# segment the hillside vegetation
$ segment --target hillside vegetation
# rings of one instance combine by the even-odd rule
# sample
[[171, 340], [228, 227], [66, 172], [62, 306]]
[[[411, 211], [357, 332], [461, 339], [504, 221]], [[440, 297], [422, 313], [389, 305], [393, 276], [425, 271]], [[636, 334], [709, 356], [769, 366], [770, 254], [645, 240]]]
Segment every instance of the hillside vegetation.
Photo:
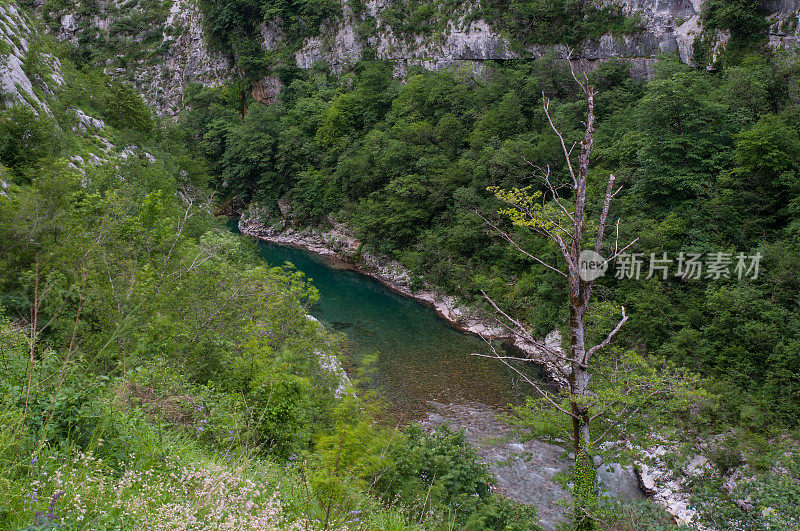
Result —
[[[22, 11], [32, 33], [3, 43], [0, 55], [21, 54], [22, 72], [33, 88], [2, 93], [0, 115], [0, 434], [0, 527], [14, 529], [206, 529], [537, 529], [536, 511], [495, 494], [493, 479], [461, 432], [392, 426], [377, 396], [359, 383], [370, 367], [358, 368], [347, 385], [321, 361], [342, 358], [342, 339], [306, 316], [320, 295], [298, 270], [266, 267], [250, 241], [232, 234], [212, 212], [257, 203], [278, 220], [283, 205], [296, 225], [325, 227], [340, 221], [373, 253], [396, 259], [412, 273], [416, 287], [430, 286], [488, 314], [484, 291], [539, 336], [566, 328], [565, 293], [559, 279], [487, 231], [479, 216], [493, 220], [537, 255], [558, 264], [558, 250], [502, 218], [491, 187], [547, 192], [532, 176], [532, 167], [548, 168], [554, 182], [568, 181], [562, 150], [542, 108], [545, 99], [569, 146], [582, 136], [586, 104], [564, 60], [553, 56], [432, 72], [413, 68], [399, 79], [389, 62], [365, 60], [338, 76], [320, 66], [302, 71], [283, 60], [329, 16], [337, 16], [338, 2], [201, 2], [209, 44], [236, 57], [242, 78], [220, 86], [190, 85], [177, 122], [160, 120], [129, 85], [96, 68], [103, 60], [125, 60], [118, 42], [58, 43]], [[619, 262], [598, 282], [593, 341], [612, 326], [612, 307], [625, 306], [630, 317], [607, 363], [624, 362], [652, 382], [673, 374], [688, 375], [695, 401], [631, 404], [631, 432], [610, 430], [633, 462], [653, 439], [670, 448], [660, 464], [682, 475], [701, 524], [723, 529], [793, 529], [799, 526], [800, 464], [797, 449], [800, 403], [800, 54], [767, 49], [764, 15], [753, 3], [707, 1], [703, 15], [706, 30], [731, 32], [729, 46], [713, 58], [715, 69], [696, 69], [662, 56], [651, 79], [634, 79], [624, 60], [605, 61], [588, 75], [598, 91], [596, 145], [589, 177], [590, 197], [599, 197], [610, 172], [623, 187], [612, 213], [621, 242], [639, 238], [632, 251], [645, 258], [640, 279], [615, 275]], [[479, 14], [522, 43], [578, 43], [581, 36], [636, 33], [638, 20], [585, 2], [512, 2], [487, 1]], [[722, 254], [760, 257], [759, 274], [646, 278], [648, 258]], [[629, 504], [603, 498], [592, 525], [610, 529], [672, 528], [670, 520], [651, 501]], [[442, 25], [446, 4], [393, 3], [395, 28]], [[115, 22], [115, 32], [155, 40], [166, 10], [162, 5]], [[249, 98], [250, 81], [274, 72], [283, 85], [276, 103], [264, 106]], [[286, 24], [286, 47], [266, 53], [257, 40], [260, 23], [281, 18]], [[524, 433], [541, 426], [533, 401], [508, 417]], [[700, 65], [715, 53], [715, 34], [703, 33], [694, 48]], [[682, 474], [700, 453], [708, 458], [701, 474]], [[597, 375], [598, 392], [610, 397], [618, 390]], [[142, 52], [141, 62], [156, 62], [161, 55]]]
[[403, 431], [383, 422], [380, 401], [325, 367], [341, 355], [341, 340], [306, 315], [319, 296], [302, 274], [289, 268], [271, 268], [258, 258], [253, 243], [232, 233], [211, 214], [215, 196], [208, 188], [207, 164], [186, 151], [173, 124], [160, 122], [128, 86], [86, 66], [77, 67], [63, 47], [40, 35], [28, 35], [25, 75], [32, 79], [39, 104], [18, 100], [0, 110], [0, 486], [0, 526], [4, 529], [287, 529], [334, 528], [365, 529], [470, 528], [532, 529], [536, 512], [493, 494], [494, 480], [461, 434], [444, 429], [429, 433], [412, 426]]
[[[529, 186], [530, 165], [548, 165], [556, 179], [566, 171], [558, 159], [560, 148], [541, 110], [542, 93], [553, 99], [552, 111], [560, 123], [572, 125], [568, 138], [577, 137], [581, 108], [568, 73], [559, 61], [544, 59], [530, 63], [494, 67], [486, 80], [455, 72], [417, 73], [400, 85], [383, 63], [365, 63], [354, 76], [340, 81], [315, 73], [294, 80], [283, 92], [280, 104], [251, 107], [244, 120], [235, 112], [235, 95], [224, 89], [194, 89], [187, 94], [193, 109], [184, 116], [185, 129], [209, 164], [223, 194], [277, 208], [277, 199], [288, 198], [294, 218], [305, 223], [324, 223], [329, 214], [350, 225], [365, 244], [378, 252], [399, 258], [406, 267], [442, 290], [472, 299], [480, 287], [491, 292], [542, 335], [562, 324], [563, 293], [557, 279], [533, 266], [508, 245], [486, 234], [473, 209], [489, 216], [497, 207], [486, 188], [493, 185], [506, 188]], [[644, 255], [728, 252], [764, 255], [758, 278], [740, 282], [738, 278], [620, 281], [609, 275], [604, 284], [604, 298], [622, 303], [632, 314], [625, 341], [720, 379], [742, 412], [757, 404], [755, 425], [796, 425], [798, 414], [798, 322], [797, 278], [792, 272], [797, 259], [798, 162], [797, 97], [792, 88], [797, 65], [794, 55], [749, 55], [742, 64], [713, 75], [664, 59], [650, 82], [631, 80], [622, 62], [609, 62], [593, 73], [599, 94], [598, 150], [593, 169], [599, 184], [610, 171], [624, 184], [619, 210], [621, 240], [640, 237], [635, 251]], [[543, 242], [526, 241], [541, 256], [555, 255]]]
[[[763, 15], [753, 6], [708, 3], [703, 15], [710, 28], [732, 31], [731, 45], [717, 59], [718, 71], [696, 69], [664, 56], [649, 80], [632, 79], [625, 61], [610, 60], [593, 71], [589, 79], [597, 88], [598, 126], [589, 187], [599, 188], [611, 172], [623, 186], [614, 212], [621, 242], [640, 238], [632, 250], [645, 260], [640, 278], [617, 278], [616, 263], [601, 281], [600, 300], [626, 308], [631, 318], [619, 338], [620, 346], [700, 373], [707, 378], [706, 388], [719, 398], [719, 406], [678, 430], [700, 439], [714, 435], [721, 473], [716, 488], [739, 466], [749, 475], [778, 470], [788, 434], [797, 429], [800, 416], [800, 307], [796, 266], [799, 261], [800, 155], [798, 54], [765, 48]], [[294, 223], [326, 226], [332, 218], [349, 226], [369, 251], [396, 258], [423, 283], [482, 307], [481, 289], [540, 335], [566, 327], [565, 293], [559, 279], [488, 232], [475, 212], [492, 219], [499, 207], [487, 187], [548, 189], [531, 178], [532, 167], [548, 167], [555, 183], [568, 180], [560, 146], [542, 110], [543, 97], [551, 100], [550, 112], [565, 134], [568, 146], [581, 137], [584, 103], [564, 61], [549, 56], [536, 60], [487, 64], [485, 76], [469, 70], [411, 71], [402, 81], [393, 78], [391, 64], [365, 60], [346, 76], [330, 77], [323, 69], [285, 73], [278, 103], [268, 106], [250, 105], [242, 118], [235, 89], [191, 87], [186, 96], [189, 107], [180, 122], [197, 154], [206, 158], [217, 189], [239, 206], [255, 200], [279, 217], [278, 200], [288, 203]], [[730, 275], [675, 276], [677, 257], [716, 255], [731, 256]], [[504, 226], [529, 252], [558, 264], [558, 249], [506, 221]], [[733, 269], [737, 256], [760, 257], [758, 275], [738, 276]], [[650, 257], [671, 257], [672, 275], [647, 277]], [[756, 517], [734, 504], [725, 517], [712, 502], [710, 520]], [[611, 316], [597, 316], [600, 331]], [[784, 488], [797, 489], [796, 475]]]

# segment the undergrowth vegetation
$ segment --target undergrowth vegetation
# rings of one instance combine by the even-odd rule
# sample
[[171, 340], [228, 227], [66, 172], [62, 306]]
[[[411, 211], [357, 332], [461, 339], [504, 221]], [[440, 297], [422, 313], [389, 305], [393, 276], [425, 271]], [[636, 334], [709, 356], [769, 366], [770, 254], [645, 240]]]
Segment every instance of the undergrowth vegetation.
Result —
[[[74, 47], [32, 37], [23, 68], [46, 107], [21, 101], [0, 109], [0, 489], [0, 527], [15, 529], [208, 527], [238, 529], [536, 529], [535, 511], [496, 495], [493, 479], [460, 432], [387, 426], [379, 399], [320, 363], [341, 356], [344, 339], [306, 317], [319, 295], [303, 274], [289, 267], [270, 268], [257, 258], [253, 244], [233, 234], [211, 213], [221, 201], [238, 208], [255, 201], [278, 217], [280, 200], [296, 224], [325, 226], [333, 220], [344, 222], [371, 252], [396, 258], [412, 273], [415, 286], [430, 285], [481, 309], [481, 289], [540, 336], [564, 326], [564, 291], [556, 278], [486, 231], [475, 212], [493, 220], [498, 207], [487, 187], [531, 187], [531, 165], [545, 167], [561, 183], [569, 174], [542, 107], [544, 97], [569, 143], [581, 136], [584, 104], [564, 62], [552, 57], [485, 65], [485, 72], [414, 70], [398, 81], [390, 63], [365, 60], [340, 77], [317, 68], [302, 72], [285, 64], [296, 46], [338, 12], [339, 4], [325, 0], [289, 2], [201, 1], [212, 45], [235, 56], [247, 79], [220, 87], [189, 86], [184, 97], [188, 109], [177, 124], [159, 121], [130, 86], [90, 67], [100, 61], [127, 62], [122, 36], [142, 43], [128, 58], [137, 64], [157, 60], [166, 4], [147, 2], [114, 20], [109, 37], [87, 30]], [[679, 412], [651, 402], [651, 413], [662, 417], [636, 429], [674, 437], [676, 445], [708, 440], [709, 470], [691, 485], [705, 524], [790, 530], [799, 524], [796, 435], [800, 414], [800, 285], [796, 271], [800, 256], [800, 103], [798, 54], [763, 49], [766, 28], [759, 3], [708, 1], [702, 15], [708, 31], [731, 31], [731, 45], [709, 71], [662, 58], [649, 81], [634, 79], [624, 61], [606, 61], [589, 78], [598, 89], [597, 144], [588, 185], [592, 196], [612, 171], [623, 188], [613, 215], [621, 241], [639, 237], [635, 252], [644, 257], [747, 253], [762, 255], [760, 276], [680, 278], [606, 276], [596, 286], [604, 307], [625, 305], [631, 320], [617, 339], [629, 362], [650, 375], [654, 364], [705, 375], [689, 382], [716, 404], [683, 404]], [[525, 44], [576, 43], [608, 32], [636, 33], [639, 22], [616, 7], [586, 2], [497, 2], [484, 4], [480, 14]], [[389, 24], [400, 33], [443, 28], [451, 5], [414, 2], [386, 7]], [[626, 504], [602, 513], [609, 527], [670, 526], [649, 504]], [[243, 96], [249, 81], [276, 69], [284, 84], [277, 103], [264, 107]], [[279, 19], [286, 23], [286, 45], [268, 54], [260, 46], [260, 26]], [[558, 250], [498, 219], [530, 252], [557, 264]], [[712, 63], [710, 32], [698, 39], [698, 64]], [[607, 419], [609, 433], [628, 421], [624, 411]], [[59, 13], [67, 4], [54, 0], [46, 12]], [[94, 4], [80, 5], [88, 21]], [[53, 76], [55, 56], [63, 84]]]
[[208, 165], [174, 140], [181, 132], [157, 119], [129, 86], [74, 62], [60, 46], [42, 38], [34, 52], [49, 60], [28, 71], [40, 73], [42, 107], [33, 108], [21, 101], [0, 110], [0, 489], [0, 526], [4, 529], [402, 529], [467, 527], [528, 530], [536, 527], [535, 511], [502, 499], [492, 492], [493, 480], [462, 435], [409, 428], [408, 434], [384, 422], [381, 400], [328, 366], [341, 355], [343, 340], [306, 315], [320, 295], [301, 273], [290, 267], [269, 267], [258, 257], [252, 242], [234, 234], [211, 214], [217, 198], [208, 188]]

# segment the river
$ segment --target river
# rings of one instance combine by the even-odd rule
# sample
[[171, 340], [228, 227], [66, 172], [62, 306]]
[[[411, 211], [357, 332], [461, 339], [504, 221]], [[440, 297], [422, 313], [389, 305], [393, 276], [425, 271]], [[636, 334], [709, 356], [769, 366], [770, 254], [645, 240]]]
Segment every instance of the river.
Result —
[[[446, 404], [483, 404], [493, 409], [504, 410], [511, 404], [518, 404], [530, 390], [528, 384], [519, 381], [518, 376], [499, 361], [475, 356], [471, 353], [489, 354], [490, 350], [480, 337], [463, 333], [449, 326], [431, 309], [414, 300], [398, 295], [375, 280], [356, 272], [334, 259], [313, 254], [304, 250], [258, 241], [259, 254], [267, 263], [278, 266], [290, 263], [298, 270], [303, 272], [320, 293], [320, 300], [309, 312], [333, 331], [342, 332], [347, 338], [346, 364], [350, 370], [359, 364], [369, 355], [375, 355], [371, 384], [380, 390], [390, 407], [390, 411], [401, 420], [423, 420], [431, 410], [431, 402]], [[541, 376], [537, 367], [527, 366], [522, 368], [533, 377]]]

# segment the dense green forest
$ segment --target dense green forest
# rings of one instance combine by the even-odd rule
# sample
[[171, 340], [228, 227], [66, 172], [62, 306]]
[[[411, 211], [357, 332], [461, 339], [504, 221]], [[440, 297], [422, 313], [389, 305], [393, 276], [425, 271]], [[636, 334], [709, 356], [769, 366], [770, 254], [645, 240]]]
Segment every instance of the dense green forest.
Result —
[[[21, 101], [0, 108], [0, 488], [0, 527], [14, 529], [284, 528], [293, 529], [537, 529], [536, 511], [495, 493], [495, 481], [462, 432], [393, 426], [378, 395], [368, 388], [369, 366], [355, 368], [346, 386], [321, 360], [342, 359], [344, 339], [306, 316], [320, 295], [300, 271], [265, 266], [251, 241], [231, 233], [213, 212], [244, 209], [254, 201], [279, 221], [282, 202], [297, 226], [328, 227], [334, 220], [348, 227], [371, 253], [400, 260], [415, 279], [489, 314], [481, 289], [540, 336], [566, 327], [566, 294], [561, 280], [488, 231], [481, 215], [504, 227], [532, 253], [559, 265], [558, 249], [505, 219], [491, 187], [547, 193], [532, 168], [547, 168], [557, 183], [569, 180], [561, 146], [543, 110], [544, 101], [569, 144], [582, 138], [586, 104], [567, 62], [555, 55], [433, 72], [414, 68], [398, 79], [390, 62], [366, 59], [339, 76], [320, 66], [302, 71], [287, 62], [298, 43], [339, 12], [338, 2], [201, 1], [210, 45], [234, 56], [243, 78], [220, 86], [190, 85], [178, 121], [158, 118], [133, 89], [94, 66], [96, 49], [33, 35], [24, 73], [41, 82], [56, 56], [64, 84], [35, 87], [49, 109]], [[692, 391], [663, 404], [643, 399], [630, 421], [611, 409], [597, 423], [632, 445], [669, 440], [693, 457], [697, 441], [706, 441], [714, 473], [690, 480], [701, 523], [721, 529], [793, 529], [800, 524], [800, 457], [797, 451], [800, 385], [800, 53], [767, 49], [764, 13], [750, 2], [707, 0], [694, 51], [697, 64], [711, 63], [715, 30], [731, 31], [729, 47], [705, 70], [660, 56], [651, 79], [631, 78], [631, 64], [617, 59], [602, 63], [588, 75], [596, 89], [597, 127], [589, 179], [590, 213], [596, 213], [609, 172], [623, 186], [611, 214], [616, 235], [644, 260], [639, 279], [616, 274], [619, 260], [597, 284], [593, 334], [600, 337], [620, 305], [630, 316], [605, 364], [624, 363], [642, 397], [677, 373]], [[513, 36], [515, 44], [577, 43], [607, 33], [635, 35], [641, 20], [584, 2], [490, 1], [475, 13]], [[631, 503], [605, 498], [593, 501], [593, 526], [608, 529], [672, 529], [671, 521], [650, 501]], [[721, 254], [731, 259], [730, 275], [647, 276], [650, 258]], [[391, 6], [389, 21], [398, 33], [441, 27], [452, 3], [406, 2]], [[263, 106], [249, 98], [249, 83], [271, 71], [283, 84], [277, 103]], [[260, 23], [278, 19], [286, 23], [286, 47], [265, 53], [256, 38]], [[524, 433], [542, 427], [531, 403], [507, 418]], [[759, 269], [740, 278], [733, 270], [738, 254], [760, 257]], [[618, 389], [598, 372], [596, 393], [616, 402]], [[160, 5], [130, 23], [153, 25], [167, 14]], [[745, 469], [735, 492], [725, 490], [725, 477]], [[102, 126], [86, 125], [75, 109], [102, 120]], [[347, 3], [355, 14], [366, 8], [356, 0]]]
[[[340, 377], [321, 362], [341, 356], [341, 340], [305, 315], [319, 295], [299, 271], [265, 266], [251, 241], [231, 233], [211, 212], [215, 205], [205, 162], [186, 150], [174, 125], [157, 119], [132, 89], [88, 67], [75, 66], [68, 51], [43, 38], [38, 51], [58, 54], [63, 82], [48, 99], [49, 111], [22, 102], [0, 110], [0, 452], [0, 526], [4, 529], [162, 529], [171, 528], [294, 529], [325, 528], [376, 529], [463, 528], [530, 529], [536, 526], [535, 511], [493, 494], [494, 479], [461, 434], [444, 428], [430, 433], [412, 425], [403, 431], [383, 421], [381, 401], [354, 383], [339, 391]], [[104, 127], [85, 126], [75, 108], [105, 121]]]
[[[194, 88], [186, 94], [191, 107], [182, 122], [223, 194], [241, 201], [256, 200], [277, 212], [277, 200], [287, 197], [297, 221], [323, 225], [330, 214], [349, 225], [370, 249], [395, 257], [427, 282], [479, 304], [478, 288], [488, 290], [542, 335], [564, 323], [564, 292], [557, 279], [487, 232], [473, 210], [489, 216], [498, 209], [488, 186], [519, 187], [531, 185], [531, 165], [550, 165], [552, 174], [561, 180], [566, 172], [557, 139], [551, 132], [541, 107], [543, 94], [553, 100], [552, 112], [572, 140], [579, 135], [582, 104], [566, 65], [552, 57], [518, 64], [493, 66], [485, 78], [466, 72], [415, 73], [402, 83], [392, 79], [390, 66], [379, 62], [363, 63], [353, 75], [338, 80], [316, 71], [288, 80], [277, 105], [253, 106], [242, 120], [235, 90]], [[622, 280], [606, 275], [602, 298], [622, 303], [633, 315], [623, 338], [628, 346], [662, 355], [714, 378], [731, 405], [729, 418], [761, 429], [773, 425], [795, 427], [800, 413], [800, 319], [796, 265], [800, 259], [797, 217], [800, 208], [798, 98], [794, 84], [800, 64], [793, 54], [764, 53], [745, 56], [740, 64], [712, 74], [664, 58], [651, 81], [631, 80], [626, 63], [612, 60], [591, 73], [598, 90], [597, 150], [591, 171], [599, 187], [611, 171], [624, 187], [613, 219], [620, 218], [620, 240], [640, 238], [634, 250], [643, 257], [717, 252], [763, 256], [757, 279], [660, 279]], [[519, 233], [531, 250], [557, 261], [555, 249]]]

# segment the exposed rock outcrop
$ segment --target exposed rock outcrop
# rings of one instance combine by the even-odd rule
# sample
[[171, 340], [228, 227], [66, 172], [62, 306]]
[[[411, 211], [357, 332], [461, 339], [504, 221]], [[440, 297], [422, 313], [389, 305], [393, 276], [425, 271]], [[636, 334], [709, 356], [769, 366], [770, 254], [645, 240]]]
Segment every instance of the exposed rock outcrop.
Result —
[[[104, 39], [117, 39], [127, 43], [131, 52], [107, 58], [104, 65], [107, 73], [132, 82], [145, 98], [161, 115], [176, 115], [182, 107], [182, 99], [185, 88], [191, 83], [199, 83], [212, 86], [237, 78], [240, 74], [233, 66], [229, 58], [209, 48], [202, 24], [202, 16], [195, 0], [172, 0], [164, 17], [153, 15], [157, 28], [146, 26], [136, 29], [119, 30], [115, 25], [123, 14], [146, 13], [147, 7], [120, 0], [99, 0], [91, 13], [84, 12], [80, 3], [55, 13], [48, 12], [48, 3], [38, 7], [39, 11], [57, 19], [61, 25], [50, 30], [61, 40], [77, 43], [83, 37], [100, 35]], [[89, 39], [83, 46], [98, 46]], [[151, 38], [154, 32], [160, 33], [160, 38]]]
[[[319, 359], [320, 367], [327, 372], [336, 378], [337, 384], [335, 391], [335, 396], [340, 397], [345, 393], [350, 382], [350, 380], [345, 371], [343, 366], [338, 358], [333, 353], [319, 349], [315, 353]], [[316, 318], [310, 315], [306, 315], [308, 320], [318, 324], [322, 329], [323, 325]]]
[[[385, 13], [392, 3], [385, 0], [369, 0], [362, 13], [354, 14], [347, 0], [340, 0], [340, 15], [322, 23], [319, 34], [300, 43], [293, 56], [299, 68], [309, 68], [322, 62], [334, 73], [344, 72], [369, 52], [378, 58], [393, 61], [397, 75], [403, 75], [411, 65], [430, 69], [461, 67], [480, 73], [485, 61], [539, 57], [551, 51], [567, 58], [569, 52], [565, 46], [523, 46], [511, 42], [503, 32], [470, 14], [477, 6], [466, 2], [454, 13], [441, 31], [431, 34], [397, 35], [387, 22]], [[112, 74], [132, 80], [149, 101], [163, 115], [175, 115], [180, 110], [183, 91], [189, 83], [218, 84], [241, 76], [231, 59], [210, 49], [204, 34], [201, 12], [195, 0], [173, 0], [163, 21], [161, 40], [145, 41], [145, 33], [111, 34], [114, 24], [113, 12], [144, 9], [139, 5], [119, 0], [99, 0], [99, 9], [89, 15], [81, 11], [79, 4], [52, 14], [59, 22], [54, 33], [61, 39], [76, 42], [82, 34], [102, 33], [108, 38], [126, 39], [143, 50], [134, 60], [118, 56], [107, 60], [107, 69]], [[649, 76], [658, 56], [665, 53], [677, 56], [684, 62], [692, 63], [694, 42], [702, 31], [700, 14], [704, 0], [604, 0], [622, 6], [625, 12], [640, 17], [643, 31], [632, 35], [606, 35], [594, 41], [585, 41], [574, 53], [592, 64], [617, 56], [629, 60], [634, 76]], [[768, 0], [770, 13], [770, 45], [783, 48], [796, 46], [800, 41], [800, 6], [798, 0]], [[259, 33], [263, 49], [271, 52], [286, 45], [286, 37], [280, 19], [261, 25]], [[254, 85], [253, 95], [259, 101], [269, 103], [275, 100], [281, 84], [276, 77], [268, 77]], [[726, 44], [726, 35], [720, 33], [714, 40], [713, 58]], [[47, 10], [46, 2], [39, 10]]]
[[162, 41], [169, 47], [163, 64], [155, 65], [151, 73], [144, 73], [137, 76], [137, 85], [146, 87], [145, 96], [149, 99], [158, 101], [156, 107], [163, 110], [164, 114], [176, 114], [181, 107], [183, 92], [189, 83], [200, 83], [204, 85], [218, 85], [238, 75], [228, 58], [209, 49], [203, 30], [200, 11], [194, 0], [173, 0], [165, 25]]
[[36, 51], [37, 59], [46, 66], [47, 74], [40, 68], [29, 77], [25, 67], [26, 60], [31, 52], [29, 38], [32, 32], [31, 24], [26, 15], [15, 3], [0, 4], [0, 43], [4, 46], [0, 47], [0, 97], [5, 106], [17, 104], [27, 105], [37, 112], [50, 113], [45, 96], [52, 94], [51, 88], [62, 84], [63, 80], [57, 59], [47, 53]]
[[[423, 426], [430, 429], [446, 423], [455, 429], [463, 429], [468, 442], [475, 447], [480, 460], [488, 465], [490, 471], [497, 479], [497, 490], [507, 497], [536, 507], [540, 525], [546, 530], [554, 530], [564, 522], [564, 505], [569, 503], [570, 494], [557, 479], [558, 474], [568, 474], [573, 464], [573, 460], [566, 458], [564, 448], [537, 439], [517, 440], [508, 424], [497, 418], [496, 412], [482, 404], [445, 404], [430, 402], [432, 410]], [[598, 467], [598, 479], [603, 491], [622, 499], [636, 499], [642, 497], [632, 467], [610, 462]]]
[[[383, 21], [382, 13], [388, 4], [374, 0], [367, 4], [367, 16], [375, 18], [377, 30], [365, 39], [360, 38], [356, 30], [360, 20], [343, 4], [343, 17], [325, 28], [322, 36], [307, 39], [295, 56], [299, 67], [307, 68], [322, 60], [334, 71], [340, 71], [361, 58], [366, 47], [373, 49], [377, 58], [393, 61], [401, 73], [413, 64], [434, 70], [467, 64], [479, 69], [475, 63], [490, 60], [509, 60], [530, 57], [540, 57], [553, 50], [566, 59], [570, 51], [565, 46], [516, 46], [500, 31], [483, 20], [472, 20], [471, 11], [476, 7], [467, 4], [449, 21], [444, 32], [432, 36], [416, 35], [397, 35]], [[699, 30], [701, 0], [628, 0], [620, 3], [627, 13], [638, 13], [644, 24], [643, 31], [636, 35], [628, 36], [607, 35], [594, 42], [588, 41], [575, 54], [593, 63], [615, 57], [631, 59], [634, 74], [648, 75], [656, 57], [661, 53], [675, 53], [685, 62], [690, 62], [692, 45]], [[268, 31], [262, 34], [265, 38], [265, 47], [276, 38]]]
[[445, 404], [430, 402], [432, 411], [422, 426], [431, 429], [446, 423], [455, 430], [463, 429], [467, 440], [476, 450], [480, 460], [489, 466], [489, 470], [497, 479], [497, 490], [504, 495], [519, 502], [535, 506], [540, 525], [546, 530], [552, 531], [565, 522], [563, 504], [568, 503], [570, 495], [558, 482], [556, 475], [568, 473], [572, 465], [571, 460], [566, 459], [564, 448], [535, 439], [520, 442], [513, 439], [509, 426], [497, 418], [496, 412], [481, 404]]

